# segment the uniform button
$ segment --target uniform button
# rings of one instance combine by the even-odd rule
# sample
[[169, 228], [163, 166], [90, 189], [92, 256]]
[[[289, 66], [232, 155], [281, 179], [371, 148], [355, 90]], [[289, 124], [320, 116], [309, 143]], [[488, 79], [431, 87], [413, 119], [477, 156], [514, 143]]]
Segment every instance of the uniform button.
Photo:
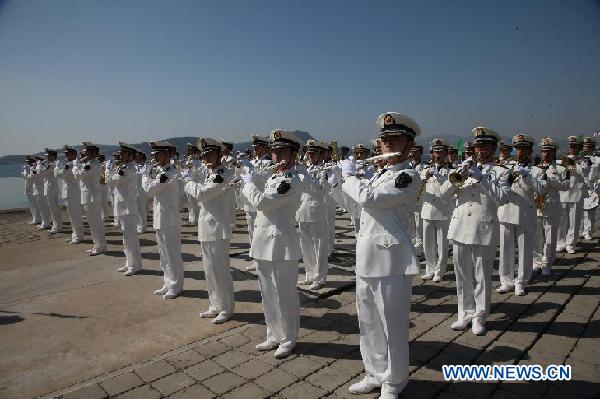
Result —
[[468, 212], [467, 215], [470, 216], [471, 216], [471, 212]]

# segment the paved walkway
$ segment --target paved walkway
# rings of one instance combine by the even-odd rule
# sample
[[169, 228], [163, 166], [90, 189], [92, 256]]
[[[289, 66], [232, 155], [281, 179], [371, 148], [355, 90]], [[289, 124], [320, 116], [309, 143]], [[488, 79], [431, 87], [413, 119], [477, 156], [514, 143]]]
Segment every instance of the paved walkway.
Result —
[[[493, 293], [493, 307], [486, 336], [478, 337], [469, 332], [455, 332], [448, 327], [455, 320], [456, 298], [452, 267], [440, 285], [415, 277], [410, 318], [410, 381], [402, 396], [408, 398], [487, 398], [598, 397], [600, 393], [600, 246], [596, 239], [581, 243], [581, 251], [576, 255], [561, 254], [551, 277], [535, 275], [526, 297]], [[352, 232], [345, 217], [338, 217], [338, 230], [335, 256], [331, 259], [333, 283], [320, 292], [301, 291], [302, 310], [300, 339], [295, 354], [283, 360], [274, 359], [272, 352], [262, 353], [255, 350], [254, 345], [264, 339], [265, 328], [260, 311], [254, 307], [252, 312], [240, 314], [234, 327], [147, 359], [48, 394], [46, 398], [210, 398], [214, 397], [235, 398], [371, 398], [379, 395], [349, 395], [348, 386], [362, 377], [363, 370], [358, 344], [358, 334], [352, 277], [353, 265]], [[492, 383], [445, 383], [440, 372], [443, 364], [568, 364], [572, 366], [573, 382]], [[232, 256], [232, 267], [241, 270], [247, 263], [245, 259], [247, 248], [237, 244]], [[253, 278], [248, 272], [235, 271]]]

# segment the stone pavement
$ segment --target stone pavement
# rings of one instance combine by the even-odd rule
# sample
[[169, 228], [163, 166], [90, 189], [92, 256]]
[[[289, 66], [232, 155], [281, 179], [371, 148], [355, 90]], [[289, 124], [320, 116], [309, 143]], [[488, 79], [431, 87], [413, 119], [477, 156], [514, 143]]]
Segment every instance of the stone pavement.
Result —
[[[410, 381], [401, 397], [435, 398], [559, 398], [572, 397], [591, 398], [600, 396], [600, 247], [597, 239], [581, 242], [581, 250], [575, 255], [561, 254], [551, 276], [534, 275], [526, 296], [492, 293], [493, 306], [486, 336], [474, 336], [470, 331], [456, 332], [449, 327], [456, 317], [456, 296], [452, 267], [441, 283], [424, 282], [417, 276], [414, 281], [410, 319]], [[379, 394], [351, 396], [347, 387], [360, 379], [363, 371], [358, 344], [359, 339], [352, 279], [347, 277], [352, 270], [353, 245], [346, 217], [338, 217], [339, 230], [336, 254], [331, 261], [336, 267], [331, 271], [339, 282], [327, 291], [316, 293], [302, 292], [301, 335], [295, 353], [284, 360], [274, 359], [273, 352], [261, 353], [253, 347], [265, 338], [265, 327], [259, 314], [247, 315], [247, 322], [220, 333], [177, 348], [142, 362], [135, 363], [49, 394], [45, 398], [211, 398], [215, 397], [234, 398], [374, 398]], [[446, 364], [567, 364], [572, 366], [573, 380], [569, 382], [487, 383], [444, 382], [440, 368]], [[243, 252], [232, 256], [232, 265], [236, 267], [235, 257], [243, 257]]]

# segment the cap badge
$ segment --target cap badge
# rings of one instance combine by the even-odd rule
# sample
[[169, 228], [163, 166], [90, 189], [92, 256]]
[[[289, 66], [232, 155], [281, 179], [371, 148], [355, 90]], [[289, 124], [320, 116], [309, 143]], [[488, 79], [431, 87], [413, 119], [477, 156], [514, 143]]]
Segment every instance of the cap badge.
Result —
[[485, 133], [483, 128], [479, 127], [477, 128], [476, 129], [476, 135], [484, 135]]
[[523, 134], [519, 134], [518, 136], [517, 134], [517, 140], [518, 142], [522, 142], [525, 141], [525, 136]]
[[207, 145], [207, 143], [205, 139], [201, 139], [200, 143], [201, 147], [206, 147]]
[[278, 130], [273, 133], [273, 136], [275, 140], [279, 140], [281, 137], [281, 131]]
[[395, 120], [393, 116], [389, 114], [386, 114], [384, 118], [384, 126], [392, 125], [395, 124]]
[[545, 145], [549, 145], [550, 144], [550, 140], [547, 136], [546, 138], [544, 138], [542, 142], [544, 146]]

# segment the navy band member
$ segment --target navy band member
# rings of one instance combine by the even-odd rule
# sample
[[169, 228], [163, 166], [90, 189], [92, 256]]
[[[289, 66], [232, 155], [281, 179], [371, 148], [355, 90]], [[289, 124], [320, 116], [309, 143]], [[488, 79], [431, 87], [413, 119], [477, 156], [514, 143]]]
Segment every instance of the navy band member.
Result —
[[267, 340], [257, 345], [258, 350], [264, 351], [276, 348], [275, 356], [279, 358], [288, 356], [295, 346], [298, 334], [300, 313], [298, 292], [296, 286], [298, 275], [298, 261], [302, 256], [299, 236], [295, 226], [295, 215], [299, 207], [302, 190], [300, 179], [293, 169], [296, 157], [301, 145], [300, 141], [292, 132], [283, 130], [273, 130], [270, 136], [269, 143], [273, 160], [277, 166], [273, 174], [262, 188], [257, 185], [254, 172], [243, 175], [244, 185], [242, 192], [250, 204], [257, 209], [257, 214], [250, 254], [256, 261], [260, 288], [267, 327]]
[[154, 197], [153, 208], [153, 226], [155, 230], [160, 256], [160, 265], [164, 275], [164, 283], [163, 287], [154, 291], [154, 295], [164, 295], [164, 299], [174, 299], [183, 291], [184, 277], [181, 250], [181, 222], [179, 212], [180, 205], [179, 180], [179, 174], [175, 168], [170, 162], [170, 153], [173, 146], [167, 142], [151, 142], [152, 155], [157, 166], [155, 170], [155, 177], [150, 176], [150, 168], [145, 168], [142, 172], [143, 178], [142, 182], [144, 191], [150, 196]]
[[52, 227], [49, 232], [49, 234], [62, 233], [63, 227], [62, 216], [59, 203], [58, 179], [54, 174], [55, 165], [58, 164], [57, 157], [57, 151], [55, 150], [46, 148], [46, 163], [37, 171], [44, 178], [44, 193], [48, 206], [48, 208], [52, 222]]
[[440, 189], [447, 179], [449, 174], [453, 169], [448, 167], [446, 160], [448, 143], [442, 138], [430, 141], [430, 149], [432, 153], [432, 165], [421, 173], [422, 185], [422, 192], [421, 196], [423, 204], [421, 208], [421, 217], [423, 225], [423, 243], [426, 267], [425, 274], [421, 277], [426, 280], [433, 279], [434, 282], [440, 282], [445, 273], [448, 259], [448, 240], [447, 235], [451, 211], [450, 204], [451, 200], [441, 197]]
[[126, 259], [126, 263], [124, 267], [117, 269], [124, 272], [124, 276], [130, 276], [138, 273], [142, 268], [142, 260], [139, 239], [137, 233], [137, 226], [139, 219], [136, 194], [137, 194], [138, 175], [134, 160], [137, 149], [126, 143], [120, 142], [119, 160], [115, 168], [111, 168], [109, 172], [106, 176], [107, 183], [113, 187], [113, 199], [115, 211], [115, 220], [118, 220], [123, 234], [123, 246]]
[[543, 275], [551, 275], [551, 267], [555, 260], [556, 254], [557, 236], [561, 211], [560, 196], [558, 192], [568, 190], [570, 186], [569, 179], [569, 173], [563, 166], [556, 164], [556, 153], [558, 149], [558, 144], [550, 138], [546, 137], [540, 143], [541, 162], [532, 168], [532, 174], [537, 180], [547, 180], [547, 191], [545, 195], [535, 194], [536, 218], [536, 241], [534, 251], [534, 269], [541, 269]]
[[84, 234], [83, 219], [81, 201], [81, 192], [79, 183], [75, 178], [73, 174], [73, 167], [74, 163], [77, 158], [77, 152], [75, 148], [65, 145], [64, 147], [64, 154], [67, 161], [63, 164], [57, 164], [54, 171], [55, 176], [63, 180], [62, 197], [66, 205], [72, 230], [72, 234], [70, 244], [78, 244], [82, 242], [84, 238]]
[[235, 206], [232, 200], [235, 191], [226, 188], [234, 177], [234, 170], [223, 166], [222, 144], [216, 140], [209, 138], [200, 138], [198, 144], [201, 158], [208, 169], [208, 174], [202, 183], [193, 182], [190, 177], [185, 186], [186, 193], [199, 204], [198, 217], [198, 239], [201, 244], [203, 266], [207, 283], [209, 302], [209, 309], [199, 314], [203, 318], [213, 318], [213, 323], [220, 324], [230, 319], [234, 311], [234, 294], [233, 281], [230, 270], [229, 252], [232, 233], [230, 226], [235, 210]]
[[561, 191], [560, 196], [562, 204], [562, 208], [561, 221], [559, 227], [557, 251], [561, 252], [565, 250], [571, 254], [575, 253], [580, 232], [580, 228], [583, 211], [583, 206], [584, 198], [587, 193], [585, 177], [589, 174], [590, 167], [589, 163], [580, 159], [579, 154], [581, 147], [577, 136], [569, 136], [568, 140], [569, 146], [569, 154], [561, 160], [561, 165], [568, 168], [570, 172], [570, 189], [566, 191]]
[[81, 201], [91, 232], [94, 245], [93, 249], [87, 251], [91, 257], [104, 252], [107, 247], [102, 216], [103, 199], [102, 190], [104, 189], [100, 183], [101, 166], [98, 158], [99, 147], [89, 142], [83, 142], [83, 157], [80, 161], [75, 159], [73, 166], [73, 174], [80, 184], [81, 196]]
[[485, 324], [490, 311], [492, 284], [491, 277], [499, 236], [497, 211], [499, 206], [507, 200], [509, 189], [508, 181], [509, 175], [508, 170], [495, 164], [495, 151], [500, 137], [494, 130], [484, 127], [475, 127], [473, 131], [476, 149], [477, 163], [472, 159], [465, 160], [459, 169], [451, 174], [440, 190], [442, 196], [457, 196], [456, 204], [450, 221], [448, 237], [453, 243], [453, 257], [456, 279], [458, 310], [458, 320], [450, 326], [456, 330], [464, 330], [472, 323], [472, 332], [477, 335], [486, 334]]
[[[531, 155], [534, 142], [533, 138], [523, 134], [514, 135], [512, 142], [516, 152], [514, 161], [508, 168], [511, 174], [509, 196], [506, 202], [499, 207], [498, 216], [500, 227], [500, 251], [499, 264], [500, 286], [496, 291], [500, 293], [506, 293], [514, 288], [516, 295], [520, 296], [525, 295], [525, 290], [533, 270], [533, 252], [535, 239], [536, 211], [534, 195], [546, 195], [547, 181], [533, 176], [531, 172]], [[514, 275], [515, 257], [515, 246], [518, 246], [518, 261], [517, 276]]]
[[362, 207], [361, 228], [356, 240], [356, 295], [360, 337], [360, 346], [366, 374], [362, 380], [349, 388], [352, 393], [368, 393], [381, 385], [381, 398], [395, 398], [404, 388], [408, 381], [409, 352], [408, 325], [413, 276], [419, 272], [419, 266], [409, 234], [405, 227], [413, 216], [412, 207], [416, 202], [420, 185], [419, 173], [410, 167], [407, 159], [415, 138], [420, 134], [420, 126], [408, 117], [392, 111], [379, 116], [377, 120], [382, 155], [390, 155], [384, 167], [369, 180], [356, 178], [354, 162], [341, 161], [342, 172], [345, 179], [342, 190]]

